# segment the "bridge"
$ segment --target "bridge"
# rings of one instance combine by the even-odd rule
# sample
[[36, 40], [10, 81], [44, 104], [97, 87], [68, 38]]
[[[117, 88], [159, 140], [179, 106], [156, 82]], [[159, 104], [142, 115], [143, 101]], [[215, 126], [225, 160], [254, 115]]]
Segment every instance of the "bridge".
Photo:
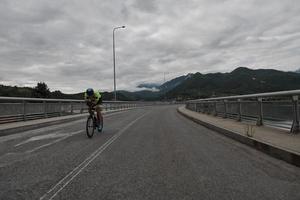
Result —
[[300, 199], [300, 180], [299, 159], [300, 151], [298, 98], [300, 91], [287, 91], [283, 92], [193, 100], [178, 104], [163, 102], [104, 102], [104, 130], [90, 139], [86, 136], [85, 129], [87, 111], [82, 101], [55, 99], [40, 99], [0, 97], [0, 199], [247, 199]]

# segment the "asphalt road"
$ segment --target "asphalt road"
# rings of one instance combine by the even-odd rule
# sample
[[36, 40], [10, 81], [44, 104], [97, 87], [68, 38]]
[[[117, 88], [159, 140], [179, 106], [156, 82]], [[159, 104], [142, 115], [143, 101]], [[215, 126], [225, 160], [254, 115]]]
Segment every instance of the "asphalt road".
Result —
[[175, 106], [156, 106], [105, 115], [104, 133], [97, 134], [90, 140], [85, 134], [85, 120], [81, 120], [20, 133], [8, 136], [0, 137], [0, 199], [98, 199], [151, 199], [155, 200], [162, 199], [244, 199], [268, 199], [273, 200], [277, 199], [300, 200], [300, 169], [282, 161], [278, 160], [205, 128], [177, 114]]

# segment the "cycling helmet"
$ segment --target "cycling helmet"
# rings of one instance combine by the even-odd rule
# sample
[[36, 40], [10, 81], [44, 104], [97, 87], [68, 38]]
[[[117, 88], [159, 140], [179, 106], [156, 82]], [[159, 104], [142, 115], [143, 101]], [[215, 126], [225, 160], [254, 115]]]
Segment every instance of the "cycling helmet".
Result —
[[87, 96], [93, 96], [94, 94], [94, 90], [91, 88], [89, 88], [86, 90]]

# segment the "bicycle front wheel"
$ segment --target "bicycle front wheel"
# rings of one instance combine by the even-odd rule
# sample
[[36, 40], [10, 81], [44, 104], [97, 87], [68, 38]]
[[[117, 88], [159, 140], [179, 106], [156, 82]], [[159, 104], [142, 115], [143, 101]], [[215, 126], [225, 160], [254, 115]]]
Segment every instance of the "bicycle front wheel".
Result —
[[94, 132], [95, 128], [95, 124], [92, 116], [89, 116], [86, 123], [86, 132], [88, 137], [91, 138], [93, 137]]

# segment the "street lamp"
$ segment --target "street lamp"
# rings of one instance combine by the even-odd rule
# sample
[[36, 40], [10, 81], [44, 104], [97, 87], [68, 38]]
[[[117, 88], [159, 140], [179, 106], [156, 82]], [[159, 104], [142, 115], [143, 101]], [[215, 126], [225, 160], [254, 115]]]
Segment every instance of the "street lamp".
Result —
[[116, 88], [116, 80], [115, 65], [115, 30], [123, 28], [125, 28], [125, 26], [119, 26], [121, 27], [117, 27], [113, 28], [113, 62], [114, 78], [114, 101], [118, 100], [117, 99]]

